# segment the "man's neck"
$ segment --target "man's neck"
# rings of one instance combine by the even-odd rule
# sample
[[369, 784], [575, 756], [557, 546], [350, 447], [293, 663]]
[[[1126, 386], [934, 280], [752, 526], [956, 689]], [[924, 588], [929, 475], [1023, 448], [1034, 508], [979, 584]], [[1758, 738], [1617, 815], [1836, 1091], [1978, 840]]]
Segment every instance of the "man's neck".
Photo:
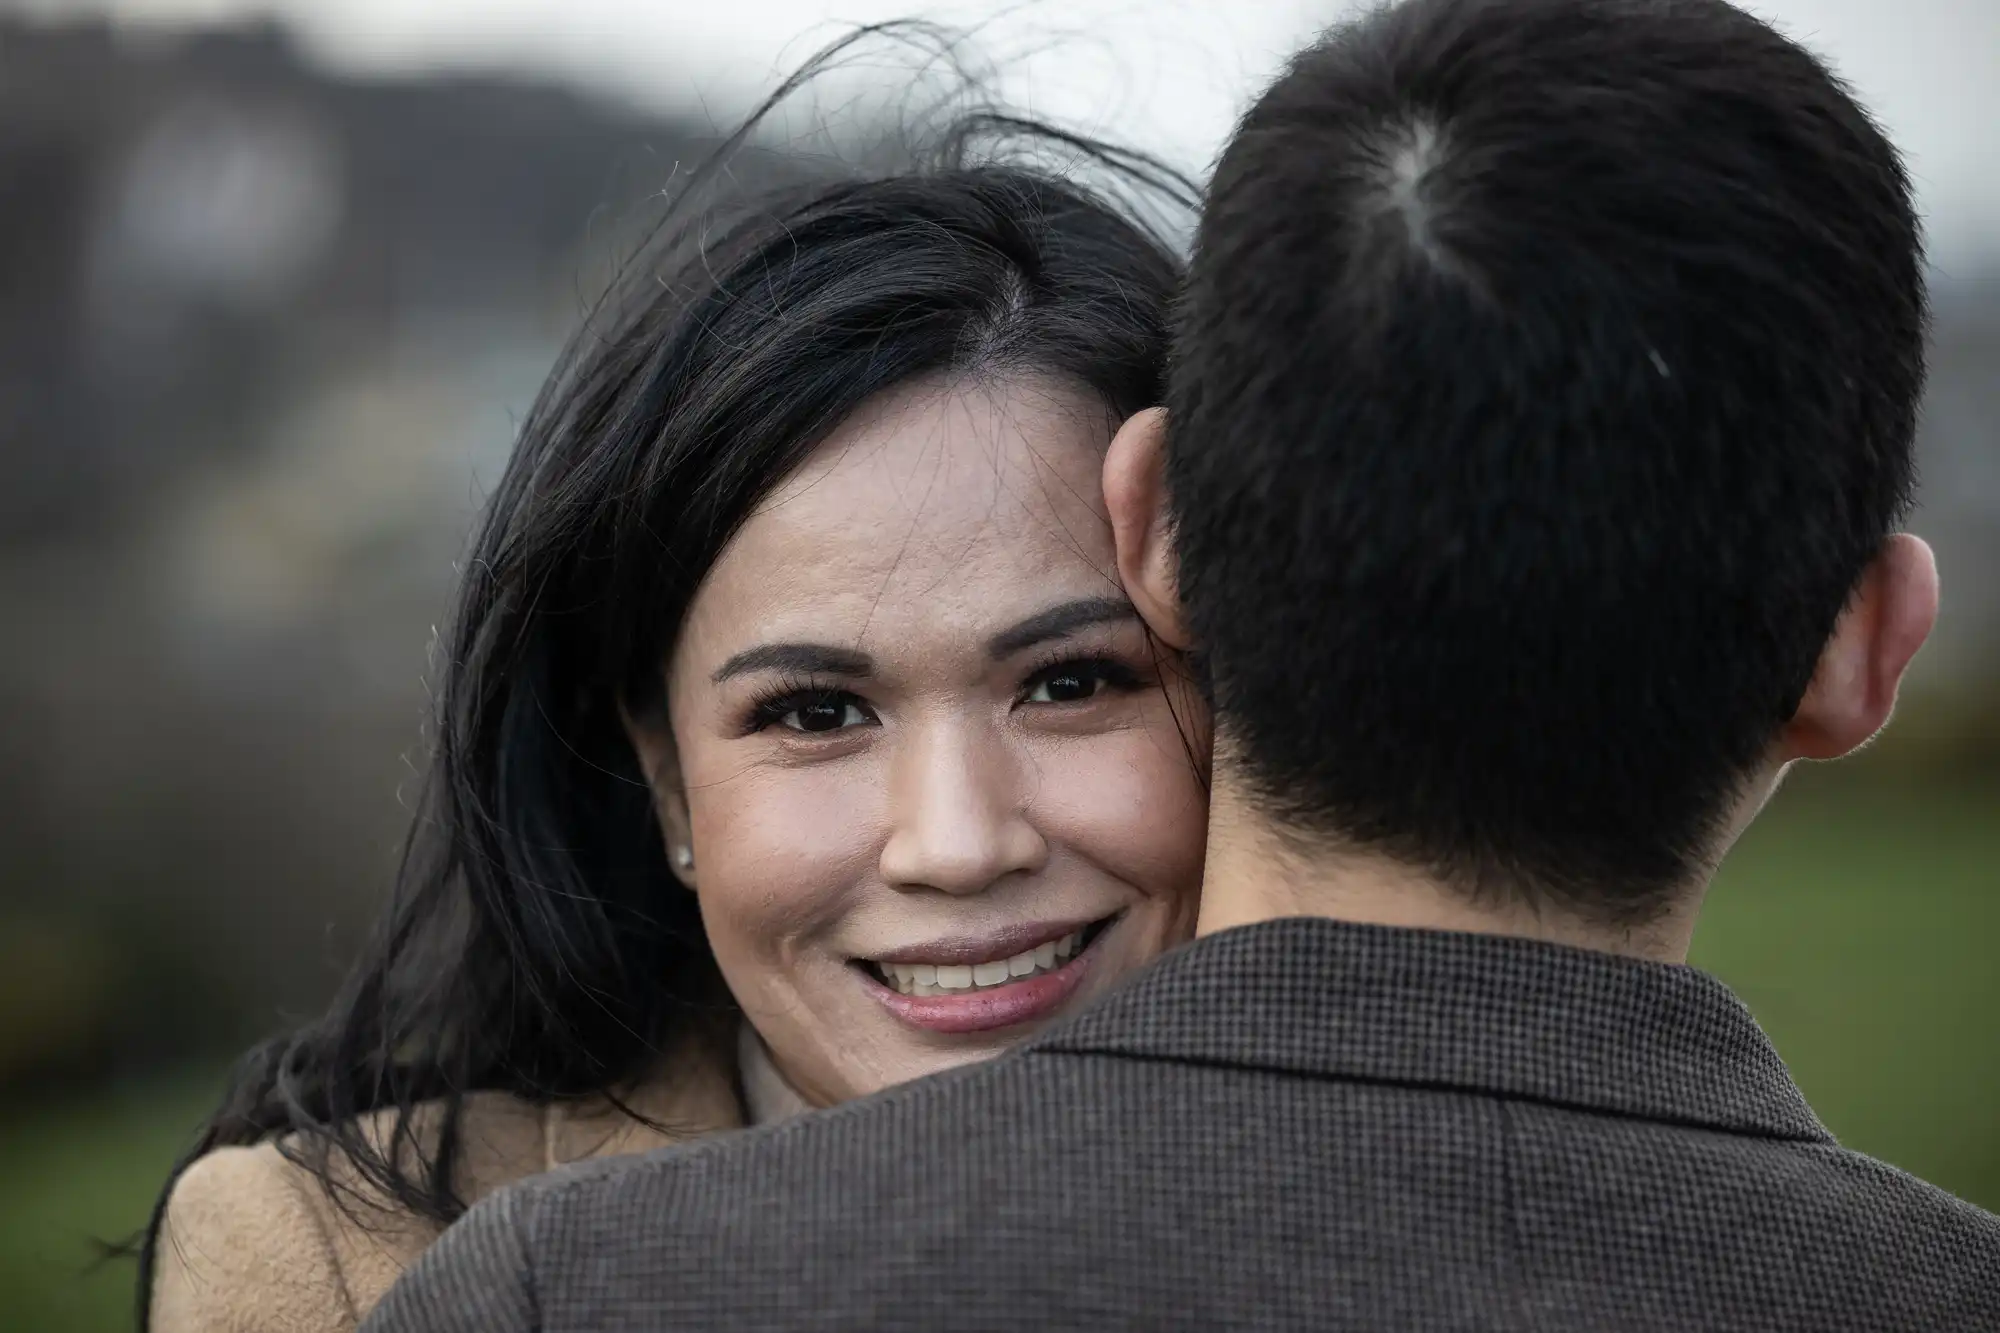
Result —
[[1198, 935], [1280, 918], [1314, 916], [1367, 924], [1529, 938], [1662, 962], [1685, 962], [1700, 895], [1692, 894], [1662, 917], [1636, 929], [1609, 927], [1510, 894], [1503, 900], [1478, 901], [1419, 870], [1369, 851], [1302, 846], [1299, 839], [1286, 837], [1218, 782], [1213, 795]]

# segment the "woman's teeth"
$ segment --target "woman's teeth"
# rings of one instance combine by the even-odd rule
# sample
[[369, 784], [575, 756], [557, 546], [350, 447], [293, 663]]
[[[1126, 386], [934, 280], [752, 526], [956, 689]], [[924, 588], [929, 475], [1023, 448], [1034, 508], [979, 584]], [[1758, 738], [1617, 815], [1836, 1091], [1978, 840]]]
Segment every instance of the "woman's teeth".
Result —
[[1081, 930], [1006, 959], [970, 965], [943, 965], [884, 963], [877, 964], [885, 984], [903, 994], [914, 996], [934, 996], [1000, 986], [1057, 968], [1081, 949], [1085, 932]]

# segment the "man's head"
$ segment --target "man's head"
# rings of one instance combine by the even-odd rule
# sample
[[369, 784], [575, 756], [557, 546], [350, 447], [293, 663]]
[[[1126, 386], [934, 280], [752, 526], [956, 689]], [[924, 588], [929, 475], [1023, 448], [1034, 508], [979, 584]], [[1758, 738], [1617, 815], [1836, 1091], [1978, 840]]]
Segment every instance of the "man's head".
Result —
[[1801, 48], [1719, 0], [1410, 0], [1338, 29], [1301, 55], [1247, 115], [1218, 166], [1180, 318], [1162, 448], [1157, 418], [1128, 425], [1106, 467], [1124, 575], [1151, 619], [1204, 654], [1218, 712], [1218, 773], [1296, 844], [1380, 853], [1458, 890], [1556, 903], [1608, 924], [1642, 922], [1698, 883], [1787, 759], [1844, 754], [1878, 729], [1935, 612], [1935, 575], [1921, 542], [1891, 535], [1909, 500], [1926, 315], [1919, 230], [1897, 153], [1837, 81]]

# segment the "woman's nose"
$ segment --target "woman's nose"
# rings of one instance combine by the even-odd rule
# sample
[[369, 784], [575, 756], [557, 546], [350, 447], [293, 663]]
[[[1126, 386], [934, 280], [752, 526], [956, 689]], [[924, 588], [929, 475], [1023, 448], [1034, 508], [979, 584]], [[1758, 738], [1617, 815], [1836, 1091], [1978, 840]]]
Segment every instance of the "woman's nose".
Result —
[[891, 887], [977, 894], [1009, 874], [1038, 871], [1046, 859], [1046, 843], [1027, 815], [1028, 765], [1002, 739], [978, 727], [935, 726], [908, 735], [890, 779], [891, 831], [881, 855], [880, 870]]

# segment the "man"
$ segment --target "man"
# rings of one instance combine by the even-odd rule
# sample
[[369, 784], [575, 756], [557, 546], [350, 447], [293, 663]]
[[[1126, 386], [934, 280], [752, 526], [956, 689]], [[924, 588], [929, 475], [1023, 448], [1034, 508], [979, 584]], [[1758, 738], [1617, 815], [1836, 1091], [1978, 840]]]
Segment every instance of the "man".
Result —
[[1214, 794], [1201, 937], [1116, 996], [993, 1063], [711, 1146], [557, 1177], [476, 1208], [389, 1296], [370, 1329], [990, 1328], [2000, 1329], [2000, 1220], [1833, 1143], [1746, 1012], [1720, 984], [1681, 965], [1715, 863], [1795, 761], [1844, 755], [1878, 731], [1936, 612], [1937, 578], [1926, 546], [1894, 530], [1908, 497], [1925, 312], [1918, 231], [1896, 153], [1832, 78], [1804, 52], [1719, 0], [1408, 0], [1337, 30], [1301, 56], [1247, 116], [1219, 165], [1183, 312], [1168, 411], [1127, 422], [1105, 467], [1127, 590], [1162, 637], [1201, 653], [1217, 708]]

